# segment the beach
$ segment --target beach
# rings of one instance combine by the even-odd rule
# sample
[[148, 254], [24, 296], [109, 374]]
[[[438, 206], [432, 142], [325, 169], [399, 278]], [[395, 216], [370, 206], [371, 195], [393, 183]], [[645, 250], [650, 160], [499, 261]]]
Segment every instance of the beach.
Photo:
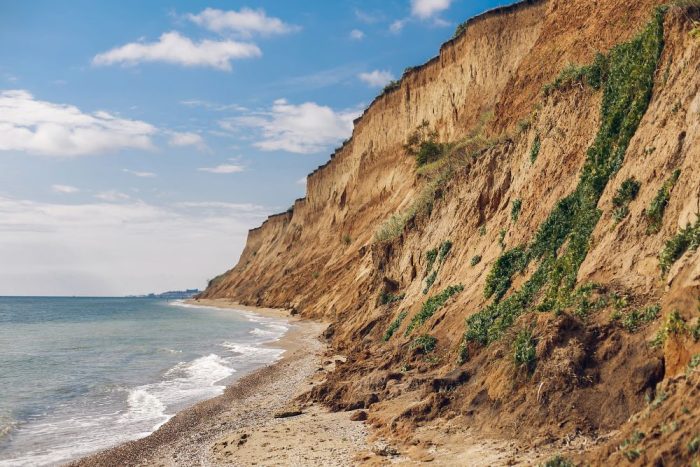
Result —
[[326, 373], [333, 370], [336, 360], [344, 357], [330, 354], [319, 338], [326, 326], [322, 323], [297, 318], [289, 315], [288, 311], [246, 307], [224, 300], [200, 300], [189, 302], [195, 305], [244, 310], [268, 317], [289, 319], [290, 329], [281, 339], [269, 345], [285, 350], [282, 359], [244, 377], [227, 387], [222, 395], [201, 402], [178, 413], [154, 432], [146, 437], [116, 446], [70, 463], [74, 466], [153, 465], [163, 466], [180, 465], [351, 465], [361, 453], [367, 454], [367, 431], [363, 422], [351, 421], [352, 412], [331, 413], [319, 405], [298, 405], [293, 399], [322, 381]]

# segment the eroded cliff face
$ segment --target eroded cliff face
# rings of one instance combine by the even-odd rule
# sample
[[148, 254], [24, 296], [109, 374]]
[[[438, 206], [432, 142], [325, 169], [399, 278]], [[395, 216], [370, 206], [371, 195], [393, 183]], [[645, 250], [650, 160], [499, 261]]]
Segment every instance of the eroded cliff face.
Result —
[[[670, 465], [688, 462], [695, 453], [687, 445], [697, 433], [699, 379], [691, 358], [699, 352], [700, 254], [696, 232], [671, 262], [659, 259], [661, 251], [678, 251], [678, 231], [697, 222], [700, 207], [700, 39], [696, 38], [700, 8], [688, 4], [669, 8], [660, 21], [660, 55], [652, 62], [648, 96], [642, 91], [643, 75], [624, 78], [630, 100], [618, 109], [627, 120], [619, 120], [608, 101], [624, 93], [603, 76], [603, 86], [590, 86], [590, 79], [572, 79], [543, 96], [542, 89], [570, 63], [591, 63], [596, 53], [633, 39], [653, 19], [658, 2], [552, 0], [525, 2], [471, 19], [464, 34], [442, 46], [438, 57], [404, 75], [399, 88], [379, 96], [356, 123], [352, 138], [307, 179], [307, 196], [286, 213], [271, 217], [251, 233], [238, 265], [211, 283], [204, 297], [231, 298], [246, 304], [295, 308], [304, 316], [329, 319], [331, 344], [349, 356], [325, 384], [308, 395], [338, 409], [369, 407], [370, 419], [379, 432], [426, 447], [438, 426], [468, 427], [481, 433], [535, 443], [558, 443], [573, 456], [602, 463], [626, 457]], [[418, 171], [402, 145], [424, 120], [443, 142], [461, 142], [434, 171]], [[374, 232], [392, 215], [409, 212], [431, 183], [429, 207], [409, 216], [396, 237], [377, 242]], [[547, 255], [538, 250], [537, 237], [570, 213], [574, 222]], [[604, 178], [590, 150], [608, 145], [612, 158]], [[502, 297], [486, 292], [510, 259], [514, 265], [502, 278]], [[474, 316], [496, 317], [480, 335]], [[581, 187], [587, 172], [594, 181], [595, 198]], [[621, 187], [636, 183], [634, 196], [621, 197]], [[447, 251], [432, 262], [428, 251], [442, 247]], [[585, 451], [570, 441], [585, 438], [589, 444]], [[617, 448], [643, 430], [646, 436]], [[586, 218], [583, 206], [590, 202], [593, 208]], [[595, 439], [616, 429], [615, 437]], [[619, 61], [631, 54], [608, 55]]]

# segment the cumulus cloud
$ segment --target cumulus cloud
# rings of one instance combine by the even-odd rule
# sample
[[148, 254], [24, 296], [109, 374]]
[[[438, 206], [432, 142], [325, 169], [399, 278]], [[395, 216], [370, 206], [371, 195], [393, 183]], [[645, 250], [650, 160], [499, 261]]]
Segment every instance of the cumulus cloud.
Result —
[[51, 186], [51, 188], [54, 192], [64, 194], [71, 194], [76, 193], [80, 191], [79, 189], [73, 186], [67, 185], [57, 184], [55, 184]]
[[0, 286], [0, 295], [123, 295], [204, 286], [206, 280], [229, 268], [242, 250], [248, 229], [257, 226], [272, 210], [258, 205], [203, 201], [159, 206], [136, 200], [118, 203], [98, 202], [81, 204], [47, 203], [0, 197]]
[[361, 40], [365, 37], [365, 33], [362, 31], [358, 29], [353, 29], [350, 33], [350, 38], [354, 40]]
[[329, 107], [310, 102], [294, 105], [283, 99], [277, 99], [270, 110], [218, 122], [223, 128], [230, 131], [236, 131], [242, 128], [252, 128], [260, 131], [260, 139], [253, 144], [260, 149], [267, 151], [283, 151], [304, 154], [316, 153], [325, 150], [350, 136], [353, 128], [353, 120], [359, 115], [359, 111], [353, 110], [335, 111]]
[[136, 171], [128, 169], [123, 169], [123, 172], [142, 178], [153, 178], [157, 176], [155, 173], [144, 171]]
[[206, 150], [207, 146], [200, 134], [189, 132], [170, 132], [170, 137], [168, 142], [170, 146], [176, 147], [180, 147], [193, 146], [200, 150]]
[[35, 99], [33, 95], [24, 90], [9, 90], [0, 92], [0, 151], [17, 151], [50, 156], [77, 156], [102, 153], [126, 148], [139, 149], [153, 149], [151, 137], [157, 132], [157, 128], [143, 121], [124, 119], [103, 111], [85, 113], [73, 105], [57, 104]]
[[411, 0], [411, 14], [416, 17], [422, 19], [428, 19], [433, 17], [437, 14], [449, 8], [453, 0]]
[[255, 44], [230, 40], [215, 41], [211, 40], [203, 40], [199, 42], [195, 42], [175, 31], [171, 31], [161, 35], [158, 41], [149, 43], [135, 42], [124, 45], [96, 55], [93, 59], [93, 64], [98, 65], [134, 65], [144, 62], [160, 62], [180, 65], [188, 67], [209, 67], [225, 71], [231, 71], [231, 61], [235, 59], [253, 58], [261, 56], [262, 52]]
[[225, 174], [238, 173], [244, 171], [245, 167], [241, 165], [235, 164], [223, 164], [213, 167], [207, 167], [199, 168], [198, 171], [206, 172], [210, 173], [219, 174]]
[[300, 27], [284, 23], [281, 19], [268, 16], [263, 9], [254, 10], [249, 8], [243, 8], [238, 11], [233, 10], [225, 11], [211, 8], [207, 8], [198, 14], [188, 14], [187, 19], [204, 28], [219, 33], [230, 32], [245, 37], [251, 37], [255, 34], [266, 36], [282, 34], [298, 31]]
[[384, 70], [375, 70], [371, 72], [363, 72], [358, 75], [359, 79], [367, 84], [371, 87], [382, 87], [395, 79], [393, 74], [391, 72]]

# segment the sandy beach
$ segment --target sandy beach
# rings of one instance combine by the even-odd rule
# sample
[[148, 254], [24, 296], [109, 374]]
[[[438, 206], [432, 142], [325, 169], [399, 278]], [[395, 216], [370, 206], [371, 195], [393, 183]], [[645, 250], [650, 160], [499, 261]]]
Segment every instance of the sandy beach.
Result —
[[122, 444], [68, 464], [74, 466], [151, 465], [157, 466], [192, 465], [347, 465], [354, 463], [361, 452], [367, 452], [366, 438], [367, 432], [363, 422], [350, 421], [354, 412], [332, 413], [317, 405], [297, 405], [293, 399], [323, 380], [326, 373], [333, 370], [336, 360], [345, 357], [330, 355], [319, 337], [326, 326], [322, 323], [299, 319], [282, 310], [245, 307], [226, 300], [203, 300], [189, 302], [196, 305], [230, 308], [252, 312], [265, 316], [288, 319], [291, 325], [290, 330], [272, 346], [284, 348], [285, 352], [279, 361], [241, 378], [227, 388], [222, 395], [199, 403], [178, 413], [155, 432], [144, 438]]

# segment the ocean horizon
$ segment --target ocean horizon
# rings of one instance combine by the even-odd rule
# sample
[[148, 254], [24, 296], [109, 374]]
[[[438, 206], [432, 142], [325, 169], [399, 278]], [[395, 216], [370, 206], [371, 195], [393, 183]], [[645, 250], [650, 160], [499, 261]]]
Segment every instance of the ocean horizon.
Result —
[[187, 304], [180, 300], [133, 297], [0, 297], [0, 466], [55, 465], [131, 440], [147, 436], [181, 410], [198, 402], [222, 394], [227, 384], [280, 358], [284, 350], [267, 345], [278, 340], [289, 328], [285, 320], [260, 316], [244, 311]]

